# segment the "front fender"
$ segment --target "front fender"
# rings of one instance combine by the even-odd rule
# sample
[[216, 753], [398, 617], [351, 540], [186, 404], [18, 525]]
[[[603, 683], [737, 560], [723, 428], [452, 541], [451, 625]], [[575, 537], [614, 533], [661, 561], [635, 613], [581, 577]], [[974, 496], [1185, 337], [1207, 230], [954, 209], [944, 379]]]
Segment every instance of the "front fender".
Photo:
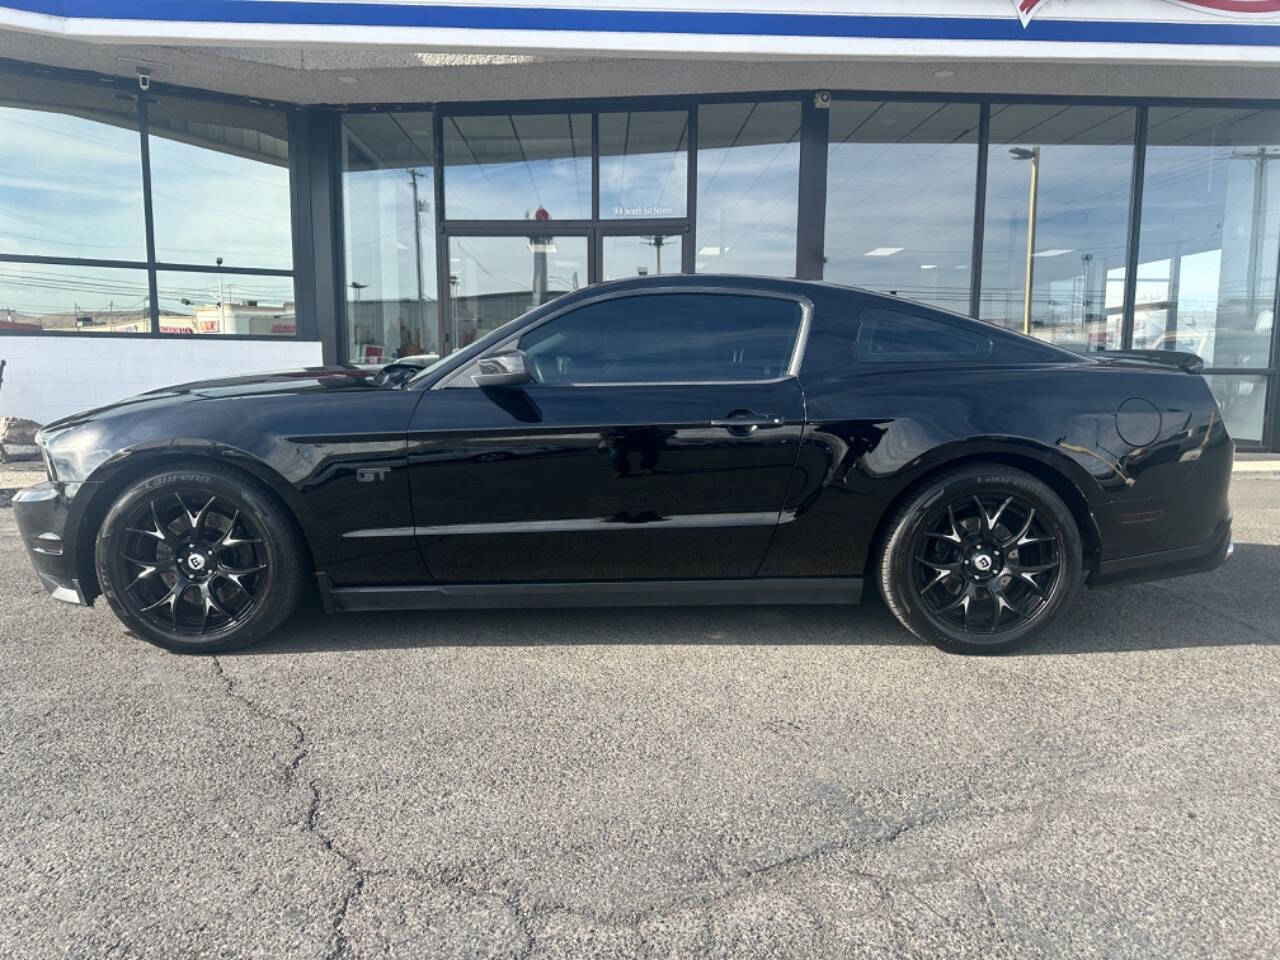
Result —
[[93, 548], [104, 517], [121, 492], [135, 479], [180, 463], [224, 463], [255, 477], [275, 493], [296, 518], [310, 547], [315, 520], [307, 503], [285, 479], [269, 465], [247, 452], [227, 444], [196, 438], [175, 438], [142, 442], [116, 451], [107, 456], [84, 481], [55, 481], [64, 505], [65, 517], [63, 533], [65, 555], [71, 559], [86, 602], [90, 602], [100, 592], [94, 567]]

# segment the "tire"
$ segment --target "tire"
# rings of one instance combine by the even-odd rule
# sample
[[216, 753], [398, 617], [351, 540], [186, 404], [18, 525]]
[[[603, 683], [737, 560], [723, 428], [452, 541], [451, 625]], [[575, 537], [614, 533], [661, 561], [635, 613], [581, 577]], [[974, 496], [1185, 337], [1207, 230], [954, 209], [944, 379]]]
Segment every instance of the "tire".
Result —
[[250, 476], [220, 464], [179, 465], [142, 478], [126, 489], [108, 511], [95, 547], [95, 569], [105, 597], [118, 617], [132, 633], [168, 650], [183, 653], [215, 653], [245, 647], [269, 635], [282, 624], [297, 605], [307, 582], [308, 553], [296, 521], [268, 488]]
[[1003, 653], [1021, 646], [1053, 620], [1078, 590], [1082, 579], [1082, 544], [1079, 530], [1067, 506], [1046, 484], [1024, 471], [997, 464], [974, 464], [940, 475], [915, 492], [892, 516], [876, 572], [882, 597], [895, 617], [913, 634], [951, 652], [986, 654]]

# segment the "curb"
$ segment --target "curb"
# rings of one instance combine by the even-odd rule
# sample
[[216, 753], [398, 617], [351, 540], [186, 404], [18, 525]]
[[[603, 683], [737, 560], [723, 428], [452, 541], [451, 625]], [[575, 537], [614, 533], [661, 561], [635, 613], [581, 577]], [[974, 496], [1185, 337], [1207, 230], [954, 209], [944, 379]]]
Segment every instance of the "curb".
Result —
[[1280, 475], [1280, 460], [1237, 460], [1233, 465], [1232, 476], [1243, 476], [1268, 477]]

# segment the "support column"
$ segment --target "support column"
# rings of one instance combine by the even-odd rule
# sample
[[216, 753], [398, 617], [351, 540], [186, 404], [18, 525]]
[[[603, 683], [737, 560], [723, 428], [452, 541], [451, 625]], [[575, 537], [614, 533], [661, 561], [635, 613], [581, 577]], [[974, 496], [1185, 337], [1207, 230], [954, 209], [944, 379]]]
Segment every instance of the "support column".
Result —
[[328, 110], [299, 109], [289, 115], [290, 162], [292, 188], [295, 285], [297, 324], [300, 339], [320, 339], [325, 364], [348, 360], [343, 282], [340, 133], [338, 114]]

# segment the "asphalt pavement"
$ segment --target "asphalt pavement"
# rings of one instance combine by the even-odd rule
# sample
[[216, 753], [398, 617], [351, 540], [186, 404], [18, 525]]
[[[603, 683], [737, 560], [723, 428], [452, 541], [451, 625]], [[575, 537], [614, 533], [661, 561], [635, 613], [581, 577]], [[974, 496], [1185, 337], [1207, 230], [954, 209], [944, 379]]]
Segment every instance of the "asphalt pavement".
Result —
[[1083, 594], [1070, 613], [1024, 654], [995, 658], [948, 656], [905, 635], [877, 601], [858, 608], [637, 609], [323, 616], [313, 605], [261, 647], [215, 658], [173, 656], [128, 636], [106, 608], [65, 608], [42, 595], [18, 542], [11, 509], [0, 514], [0, 957], [726, 957], [1275, 957], [1280, 934], [1280, 480], [1236, 477], [1236, 554], [1222, 570], [1164, 583]]

